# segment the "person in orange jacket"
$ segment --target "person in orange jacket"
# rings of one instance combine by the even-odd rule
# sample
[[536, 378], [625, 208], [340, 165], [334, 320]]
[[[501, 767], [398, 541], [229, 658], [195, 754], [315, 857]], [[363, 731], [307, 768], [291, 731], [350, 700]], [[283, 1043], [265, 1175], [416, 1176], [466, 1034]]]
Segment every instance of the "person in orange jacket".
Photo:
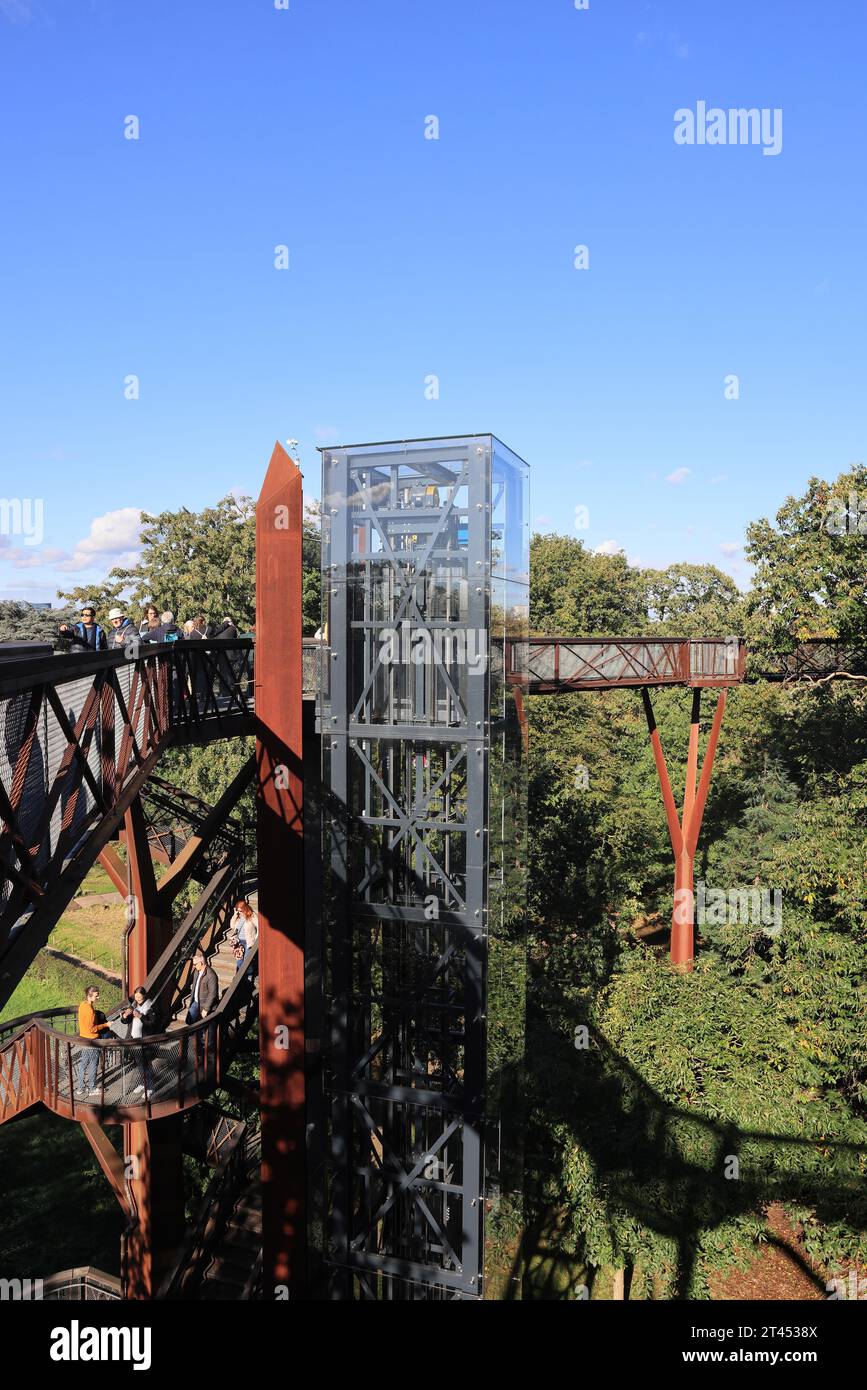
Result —
[[[111, 1026], [107, 1023], [97, 1021], [96, 1002], [99, 997], [99, 989], [94, 985], [86, 990], [84, 1000], [78, 1005], [78, 1033], [82, 1038], [95, 1040]], [[99, 1060], [99, 1049], [90, 1046], [80, 1048], [79, 1063], [79, 1087], [87, 1094], [97, 1094], [96, 1079]]]

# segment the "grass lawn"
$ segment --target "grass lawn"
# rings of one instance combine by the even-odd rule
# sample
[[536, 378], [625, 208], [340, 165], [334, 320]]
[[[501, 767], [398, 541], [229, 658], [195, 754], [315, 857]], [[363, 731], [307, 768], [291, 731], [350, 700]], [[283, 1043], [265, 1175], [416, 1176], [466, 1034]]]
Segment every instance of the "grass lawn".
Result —
[[[3, 1126], [0, 1130], [0, 1188], [4, 1197], [0, 1233], [0, 1278], [42, 1278], [70, 1267], [92, 1265], [114, 1275], [119, 1274], [119, 1244], [123, 1221], [121, 1210], [79, 1125], [44, 1111]], [[108, 1126], [105, 1130], [115, 1146], [122, 1148], [121, 1128]]]
[[[15, 1018], [21, 1015], [66, 1005], [77, 1005], [83, 997], [84, 991], [91, 983], [100, 989], [99, 1007], [106, 1012], [120, 1002], [120, 991], [95, 975], [65, 962], [53, 959], [44, 952], [40, 952], [0, 1013], [0, 1021]], [[8, 1191], [1, 1182], [0, 1191]]]
[[[78, 891], [82, 895], [98, 893], [116, 892], [115, 886], [101, 865], [97, 863], [89, 870]], [[117, 901], [121, 903], [120, 896]]]
[[126, 920], [125, 907], [118, 901], [117, 907], [83, 907], [64, 915], [52, 931], [48, 942], [50, 946], [120, 973], [122, 962], [122, 946]]

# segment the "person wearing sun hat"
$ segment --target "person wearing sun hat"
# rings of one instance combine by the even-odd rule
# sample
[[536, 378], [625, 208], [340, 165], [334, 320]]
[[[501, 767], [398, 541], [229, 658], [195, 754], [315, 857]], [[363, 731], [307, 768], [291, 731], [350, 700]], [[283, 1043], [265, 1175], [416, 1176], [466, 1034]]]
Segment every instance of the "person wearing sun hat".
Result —
[[120, 607], [115, 607], [110, 610], [108, 616], [111, 627], [108, 642], [109, 649], [114, 649], [125, 646], [126, 642], [133, 636], [138, 636], [135, 625], [129, 617], [125, 616], [124, 612]]
[[108, 642], [105, 632], [96, 622], [96, 605], [89, 601], [82, 605], [81, 614], [81, 621], [73, 625], [63, 624], [58, 631], [61, 638], [69, 641], [72, 647], [80, 647], [86, 650], [103, 651], [108, 649]]

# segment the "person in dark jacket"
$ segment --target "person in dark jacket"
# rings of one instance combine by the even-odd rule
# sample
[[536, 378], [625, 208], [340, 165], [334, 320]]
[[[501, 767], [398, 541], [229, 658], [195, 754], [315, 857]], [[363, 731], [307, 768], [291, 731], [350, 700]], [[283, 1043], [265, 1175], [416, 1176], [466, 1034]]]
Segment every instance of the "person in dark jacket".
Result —
[[111, 609], [108, 615], [112, 630], [109, 635], [108, 644], [110, 650], [124, 647], [130, 639], [134, 637], [138, 640], [138, 633], [135, 625], [129, 617], [125, 615], [121, 608], [116, 607]]
[[160, 614], [160, 621], [158, 625], [142, 635], [141, 641], [162, 643], [176, 641], [180, 635], [172, 611], [168, 610]]
[[108, 649], [108, 642], [105, 632], [96, 622], [96, 611], [94, 603], [85, 603], [81, 611], [81, 621], [73, 625], [63, 624], [59, 630], [59, 635], [70, 642], [71, 646], [96, 651], [104, 651]]
[[[211, 698], [213, 682], [213, 656], [204, 653], [196, 661], [191, 673], [192, 677], [191, 692], [194, 694], [198, 710], [203, 713]], [[185, 623], [182, 636], [186, 641], [207, 641], [207, 624], [204, 615], [200, 614]]]
[[[189, 1025], [209, 1016], [216, 1006], [219, 996], [219, 982], [215, 971], [208, 966], [202, 952], [198, 950], [193, 955], [192, 990], [191, 1000], [185, 1021]], [[207, 1053], [209, 1061], [213, 1064], [216, 1047], [216, 1023], [207, 1029], [200, 1029], [196, 1034], [197, 1074], [205, 1068], [205, 1035], [207, 1032]]]
[[[219, 675], [219, 687], [217, 693], [224, 696], [229, 695], [233, 690], [239, 678], [238, 653], [230, 654], [220, 652], [217, 659], [217, 667]], [[238, 629], [230, 617], [224, 617], [221, 623], [213, 626], [212, 640], [224, 641], [228, 643], [236, 642], [238, 638]]]
[[236, 641], [238, 637], [238, 628], [230, 617], [224, 617], [219, 625], [214, 625], [214, 629], [212, 635], [213, 640], [217, 640]]
[[189, 1026], [202, 1018], [207, 1018], [218, 1002], [219, 986], [216, 972], [207, 965], [204, 955], [200, 950], [193, 955], [192, 995], [189, 1009], [185, 1021]]

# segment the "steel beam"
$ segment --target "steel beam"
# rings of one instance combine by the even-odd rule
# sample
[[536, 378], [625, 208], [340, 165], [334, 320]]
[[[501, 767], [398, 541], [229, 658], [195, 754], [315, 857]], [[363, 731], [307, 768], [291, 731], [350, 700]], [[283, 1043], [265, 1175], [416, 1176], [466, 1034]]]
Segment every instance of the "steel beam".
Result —
[[[122, 1279], [125, 1299], [153, 1299], [184, 1231], [184, 1195], [181, 1115], [157, 1119], [124, 1123], [124, 1166], [129, 1175], [129, 1190], [136, 1220], [124, 1239]], [[166, 916], [158, 895], [145, 818], [140, 797], [135, 798], [125, 815], [132, 922], [128, 935], [125, 983], [130, 990], [143, 983], [171, 940], [173, 925], [171, 915]]]
[[280, 445], [276, 443], [256, 508], [257, 610], [256, 719], [260, 1038], [263, 1213], [263, 1280], [266, 1294], [303, 1298], [306, 1294], [305, 1109], [303, 744], [302, 721], [301, 596], [303, 514], [302, 474]]
[[666, 762], [647, 687], [641, 687], [641, 695], [662, 795], [675, 865], [674, 894], [670, 946], [671, 965], [688, 972], [694, 968], [694, 860], [728, 693], [724, 687], [719, 692], [708, 742], [697, 787], [700, 722], [700, 689], [695, 689], [693, 694], [683, 809], [679, 820]]

